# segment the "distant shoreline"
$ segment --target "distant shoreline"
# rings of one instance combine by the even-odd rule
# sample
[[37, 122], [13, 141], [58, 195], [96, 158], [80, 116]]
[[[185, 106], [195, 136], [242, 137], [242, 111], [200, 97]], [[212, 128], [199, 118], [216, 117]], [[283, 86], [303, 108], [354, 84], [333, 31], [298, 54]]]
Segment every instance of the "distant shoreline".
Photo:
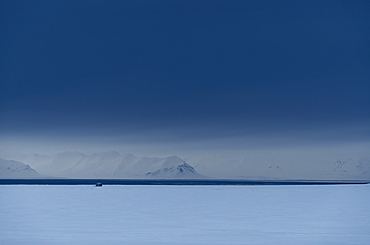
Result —
[[260, 180], [216, 179], [0, 179], [0, 185], [94, 185], [98, 182], [100, 182], [104, 185], [318, 185], [361, 184], [369, 184], [370, 180], [367, 181], [363, 180]]

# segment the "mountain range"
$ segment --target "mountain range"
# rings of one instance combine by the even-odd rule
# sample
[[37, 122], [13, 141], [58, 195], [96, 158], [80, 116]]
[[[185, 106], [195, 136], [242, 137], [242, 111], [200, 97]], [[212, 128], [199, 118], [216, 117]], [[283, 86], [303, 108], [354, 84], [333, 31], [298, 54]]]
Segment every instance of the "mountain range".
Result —
[[41, 175], [62, 178], [113, 178], [117, 179], [124, 178], [149, 178], [168, 179], [177, 178], [182, 179], [205, 178], [207, 177], [197, 173], [194, 168], [183, 160], [176, 156], [172, 156], [164, 158], [152, 157], [137, 157], [131, 154], [126, 154], [122, 155], [115, 151], [111, 151], [100, 153], [96, 153], [89, 155], [75, 151], [68, 151], [51, 155], [41, 155], [37, 153], [21, 156], [21, 161], [27, 164], [37, 171]]
[[[32, 154], [22, 154], [14, 155], [12, 160], [0, 159], [0, 178], [93, 178], [120, 179], [124, 178], [133, 179], [202, 179], [206, 178], [227, 179], [274, 180], [370, 180], [370, 157], [345, 158], [334, 160], [321, 159], [320, 157], [309, 159], [264, 156], [248, 156], [240, 158], [220, 157], [204, 158], [196, 162], [192, 166], [177, 156], [163, 157], [138, 157], [131, 154], [120, 154], [114, 150], [101, 153], [86, 154], [76, 151], [68, 151], [52, 155]], [[12, 157], [8, 154], [7, 158]]]
[[344, 158], [335, 160], [313, 156], [311, 158], [272, 156], [256, 156], [252, 155], [238, 158], [226, 157], [203, 158], [194, 164], [194, 168], [200, 173], [215, 178], [232, 178], [241, 179], [264, 180], [286, 180], [290, 179], [305, 180], [370, 180], [370, 157], [366, 157]]

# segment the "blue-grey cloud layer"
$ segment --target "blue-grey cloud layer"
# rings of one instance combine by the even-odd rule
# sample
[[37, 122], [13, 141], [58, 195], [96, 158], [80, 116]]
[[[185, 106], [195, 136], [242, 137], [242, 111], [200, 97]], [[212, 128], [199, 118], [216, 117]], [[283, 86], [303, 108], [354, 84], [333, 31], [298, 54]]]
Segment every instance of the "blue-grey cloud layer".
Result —
[[137, 130], [155, 127], [187, 126], [191, 128], [204, 127], [210, 124], [214, 127], [226, 127], [233, 124], [233, 131], [245, 131], [247, 126], [255, 125], [256, 130], [273, 129], [272, 123], [286, 124], [288, 128], [306, 123], [321, 124], [362, 123], [370, 121], [370, 5], [368, 1], [90, 1], [86, 2], [66, 1], [2, 1], [0, 8], [0, 30], [2, 34], [0, 41], [0, 112], [2, 132], [11, 132], [48, 129], [65, 131], [88, 127], [126, 129], [138, 125]]

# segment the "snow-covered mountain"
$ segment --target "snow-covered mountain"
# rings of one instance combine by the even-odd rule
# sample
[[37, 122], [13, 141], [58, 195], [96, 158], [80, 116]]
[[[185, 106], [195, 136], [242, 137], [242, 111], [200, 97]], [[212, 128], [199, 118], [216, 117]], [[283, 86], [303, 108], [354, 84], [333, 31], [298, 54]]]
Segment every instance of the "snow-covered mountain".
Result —
[[[181, 159], [176, 156], [164, 158], [142, 158], [135, 164], [130, 167], [131, 173], [138, 174], [133, 171], [138, 164], [143, 171], [145, 168], [145, 176], [152, 178], [202, 178], [206, 177], [197, 173], [194, 168]], [[120, 174], [124, 174], [124, 172], [120, 172], [115, 172], [115, 176], [120, 176]]]
[[24, 164], [23, 163], [11, 160], [7, 160], [0, 158], [0, 178], [4, 179], [25, 178], [40, 178], [41, 176], [33, 169], [28, 165]]
[[177, 156], [173, 156], [165, 158], [147, 157], [137, 157], [131, 154], [122, 155], [115, 151], [111, 151], [102, 153], [96, 153], [89, 155], [74, 151], [69, 151], [56, 154], [52, 156], [48, 156], [36, 154], [31, 154], [22, 160], [37, 170], [40, 174], [49, 175], [54, 177], [77, 178], [156, 178], [160, 179], [169, 178], [179, 178], [183, 179], [194, 178], [205, 178], [205, 176], [198, 174], [193, 167]]

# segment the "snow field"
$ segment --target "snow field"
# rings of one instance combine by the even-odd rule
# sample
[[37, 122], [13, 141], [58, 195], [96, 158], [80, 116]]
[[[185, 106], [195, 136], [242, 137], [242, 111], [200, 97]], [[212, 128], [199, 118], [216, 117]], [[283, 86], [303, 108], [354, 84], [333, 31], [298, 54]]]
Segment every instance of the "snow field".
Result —
[[370, 198], [370, 185], [290, 186], [106, 186], [100, 188], [88, 186], [10, 185], [0, 186], [0, 244], [131, 244], [135, 245], [174, 244], [336, 244], [367, 244], [370, 239], [369, 204]]

